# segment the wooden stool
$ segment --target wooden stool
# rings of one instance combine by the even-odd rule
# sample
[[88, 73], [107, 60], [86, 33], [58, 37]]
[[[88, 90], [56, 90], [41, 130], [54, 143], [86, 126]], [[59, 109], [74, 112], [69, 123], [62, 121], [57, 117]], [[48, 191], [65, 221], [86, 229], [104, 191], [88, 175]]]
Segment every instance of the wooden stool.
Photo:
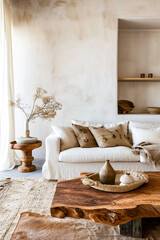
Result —
[[40, 147], [42, 145], [42, 141], [38, 140], [36, 143], [28, 144], [17, 144], [17, 142], [15, 141], [10, 142], [11, 148], [12, 149], [17, 150], [21, 150], [22, 152], [22, 157], [20, 159], [22, 163], [22, 165], [18, 167], [18, 171], [21, 172], [31, 172], [36, 170], [36, 166], [34, 165], [32, 165], [32, 160], [33, 162], [34, 158], [32, 155], [32, 150], [33, 150]]

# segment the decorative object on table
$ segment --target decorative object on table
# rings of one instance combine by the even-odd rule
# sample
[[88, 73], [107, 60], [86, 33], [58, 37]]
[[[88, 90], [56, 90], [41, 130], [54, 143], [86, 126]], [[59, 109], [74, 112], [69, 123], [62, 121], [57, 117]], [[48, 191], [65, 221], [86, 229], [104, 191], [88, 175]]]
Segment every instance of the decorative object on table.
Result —
[[153, 77], [153, 73], [148, 73], [148, 78], [152, 78]]
[[141, 78], [145, 78], [145, 73], [141, 73], [140, 76]]
[[130, 175], [131, 174], [127, 172], [121, 176], [120, 179], [120, 185], [122, 186], [133, 183], [134, 182], [134, 178]]
[[[16, 107], [20, 109], [25, 115], [26, 119], [25, 128], [25, 137], [23, 137], [17, 138], [17, 143], [20, 144], [26, 144], [35, 143], [37, 142], [37, 138], [33, 137], [30, 137], [29, 123], [39, 117], [39, 118], [46, 119], [50, 120], [50, 119], [55, 117], [56, 113], [56, 111], [61, 109], [62, 107], [61, 103], [57, 102], [54, 96], [43, 96], [48, 93], [47, 92], [47, 91], [41, 88], [37, 88], [36, 91], [36, 92], [33, 97], [33, 104], [31, 108], [29, 107], [25, 104], [24, 103], [21, 97], [19, 97], [14, 101], [10, 101], [10, 104], [12, 107]], [[29, 108], [30, 112], [29, 113], [25, 110], [28, 108]], [[41, 104], [37, 104], [38, 99], [40, 102], [41, 100]]]
[[126, 173], [126, 171], [120, 170], [116, 170], [116, 175], [115, 184], [113, 185], [109, 185], [103, 184], [100, 182], [100, 178], [98, 173], [94, 173], [85, 175], [82, 179], [82, 183], [85, 185], [89, 185], [91, 187], [102, 191], [113, 192], [126, 192], [130, 191], [139, 187], [145, 183], [148, 183], [149, 179], [148, 175], [144, 173], [136, 172], [127, 172], [133, 177], [134, 181], [132, 183], [124, 185], [120, 185], [120, 177]]
[[153, 114], [160, 114], [160, 107], [147, 107], [147, 109], [148, 113]]
[[36, 166], [34, 165], [32, 165], [32, 160], [33, 162], [34, 158], [32, 155], [32, 150], [33, 150], [40, 147], [42, 145], [42, 141], [37, 140], [37, 142], [36, 143], [28, 144], [17, 144], [17, 142], [16, 141], [10, 142], [11, 149], [17, 150], [21, 150], [22, 152], [22, 158], [21, 156], [20, 160], [22, 163], [22, 165], [18, 167], [18, 171], [21, 172], [31, 172], [36, 170]]
[[114, 169], [112, 167], [109, 160], [107, 160], [99, 172], [99, 178], [101, 183], [104, 184], [109, 184], [113, 185], [115, 182], [116, 173]]
[[125, 100], [118, 100], [118, 113], [124, 114], [128, 113], [133, 110], [134, 106], [135, 107], [133, 103], [131, 101]]

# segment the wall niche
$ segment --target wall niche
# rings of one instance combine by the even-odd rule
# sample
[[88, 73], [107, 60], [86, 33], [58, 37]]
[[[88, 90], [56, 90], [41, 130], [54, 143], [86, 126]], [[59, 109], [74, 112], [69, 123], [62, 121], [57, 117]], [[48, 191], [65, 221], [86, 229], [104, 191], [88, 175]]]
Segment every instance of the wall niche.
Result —
[[[128, 100], [134, 103], [135, 107], [129, 114], [147, 114], [147, 107], [160, 107], [160, 18], [133, 18], [127, 19], [119, 19], [118, 22], [118, 100]], [[141, 78], [140, 75], [141, 73], [145, 73], [145, 78]], [[153, 74], [152, 78], [148, 77], [149, 72]]]

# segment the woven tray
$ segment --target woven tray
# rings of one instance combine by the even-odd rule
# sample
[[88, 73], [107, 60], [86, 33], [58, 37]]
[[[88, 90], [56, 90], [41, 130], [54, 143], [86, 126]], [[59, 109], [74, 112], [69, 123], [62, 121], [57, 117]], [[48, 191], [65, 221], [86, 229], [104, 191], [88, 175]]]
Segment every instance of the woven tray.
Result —
[[[136, 172], [125, 171], [121, 170], [117, 170], [116, 173], [115, 185], [109, 185], [100, 183], [99, 178], [99, 174], [97, 173], [86, 174], [81, 180], [84, 185], [88, 185], [93, 188], [103, 191], [112, 192], [116, 192], [118, 193], [123, 192], [127, 192], [135, 189], [139, 187], [145, 183], [148, 183], [149, 179], [148, 175], [144, 173]], [[130, 184], [128, 184], [124, 186], [120, 186], [120, 178], [125, 172], [129, 173], [134, 178], [134, 182]]]

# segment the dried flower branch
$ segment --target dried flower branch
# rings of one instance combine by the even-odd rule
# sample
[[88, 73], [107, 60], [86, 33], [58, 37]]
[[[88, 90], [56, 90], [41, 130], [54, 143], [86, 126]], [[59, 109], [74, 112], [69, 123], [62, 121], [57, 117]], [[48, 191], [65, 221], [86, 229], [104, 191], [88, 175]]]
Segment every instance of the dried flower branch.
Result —
[[[47, 92], [46, 90], [41, 88], [37, 88], [35, 95], [34, 93], [33, 104], [31, 108], [30, 108], [25, 104], [24, 103], [21, 97], [19, 95], [15, 101], [10, 101], [10, 106], [13, 107], [19, 108], [25, 115], [26, 119], [26, 135], [28, 138], [29, 134], [29, 122], [32, 120], [34, 120], [39, 117], [39, 118], [46, 119], [50, 120], [50, 119], [55, 117], [56, 115], [56, 111], [62, 109], [62, 104], [56, 101], [55, 97], [53, 96], [43, 96], [48, 93]], [[39, 99], [41, 102], [39, 105], [37, 102]], [[28, 107], [30, 110], [30, 112], [27, 111]]]
[[[27, 105], [24, 104], [23, 101], [20, 96], [14, 101], [10, 101], [10, 106], [19, 108], [25, 115], [28, 121], [33, 120], [39, 117], [43, 119], [50, 119], [55, 117], [56, 113], [56, 111], [62, 109], [62, 104], [56, 101], [55, 97], [53, 96], [44, 96], [47, 92], [46, 90], [41, 88], [37, 88], [36, 92], [34, 95], [33, 104], [30, 113], [26, 112]], [[39, 98], [42, 102], [41, 105], [36, 104], [36, 103]]]

